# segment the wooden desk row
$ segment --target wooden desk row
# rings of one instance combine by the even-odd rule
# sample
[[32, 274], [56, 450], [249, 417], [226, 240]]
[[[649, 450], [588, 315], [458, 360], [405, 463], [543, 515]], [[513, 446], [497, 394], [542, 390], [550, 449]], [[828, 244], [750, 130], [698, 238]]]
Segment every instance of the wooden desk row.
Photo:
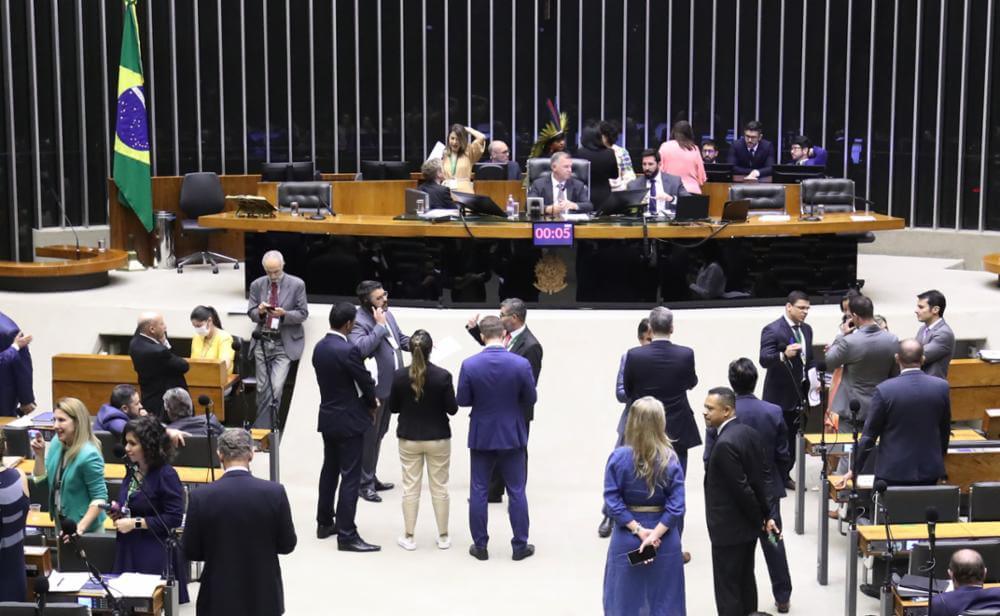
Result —
[[[212, 482], [212, 469], [197, 467], [184, 467], [174, 466], [182, 484], [204, 484]], [[118, 464], [106, 463], [104, 467], [105, 481], [119, 481], [125, 478], [126, 472], [125, 464]], [[34, 466], [34, 460], [24, 459], [16, 466], [30, 477]], [[214, 475], [216, 479], [222, 476], [223, 470], [219, 468], [214, 470]]]
[[[1000, 522], [951, 522], [936, 524], [935, 533], [937, 539], [980, 539], [1000, 537]], [[885, 542], [887, 538], [884, 525], [867, 525], [858, 527], [860, 549], [864, 556], [872, 555], [872, 544], [878, 542]], [[915, 541], [928, 539], [927, 524], [892, 524], [890, 528], [892, 539], [896, 541]]]

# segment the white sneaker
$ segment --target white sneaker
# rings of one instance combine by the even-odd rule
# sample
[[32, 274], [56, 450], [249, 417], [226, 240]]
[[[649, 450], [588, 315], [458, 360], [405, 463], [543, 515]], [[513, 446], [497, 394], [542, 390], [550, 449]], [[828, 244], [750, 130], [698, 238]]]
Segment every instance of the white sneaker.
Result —
[[446, 535], [440, 535], [437, 539], [437, 548], [444, 550], [449, 549], [451, 546], [450, 536]]
[[404, 535], [405, 536], [400, 536], [397, 540], [398, 545], [404, 549], [410, 551], [416, 551], [417, 545], [412, 537], [408, 537]]

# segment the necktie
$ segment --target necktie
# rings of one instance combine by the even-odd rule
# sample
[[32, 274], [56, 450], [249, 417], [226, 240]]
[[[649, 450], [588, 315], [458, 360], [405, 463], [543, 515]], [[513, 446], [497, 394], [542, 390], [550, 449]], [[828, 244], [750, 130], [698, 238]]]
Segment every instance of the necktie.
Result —
[[558, 189], [556, 201], [556, 205], [561, 202], [565, 199], [565, 183], [560, 183], [557, 187]]
[[268, 303], [272, 306], [277, 306], [278, 300], [278, 286], [276, 282], [271, 282], [270, 287], [270, 293]]
[[801, 330], [800, 325], [796, 325], [792, 328], [796, 343], [797, 343], [802, 347], [799, 352], [800, 353], [799, 357], [800, 357], [802, 361], [803, 371], [803, 378], [805, 375], [805, 355], [804, 355], [806, 351], [804, 341]]
[[656, 184], [655, 179], [649, 179], [649, 201], [648, 205], [649, 213], [655, 216], [657, 212], [656, 189]]
[[504, 342], [504, 346], [505, 348], [509, 348], [512, 340], [512, 338], [509, 332], [505, 332]]

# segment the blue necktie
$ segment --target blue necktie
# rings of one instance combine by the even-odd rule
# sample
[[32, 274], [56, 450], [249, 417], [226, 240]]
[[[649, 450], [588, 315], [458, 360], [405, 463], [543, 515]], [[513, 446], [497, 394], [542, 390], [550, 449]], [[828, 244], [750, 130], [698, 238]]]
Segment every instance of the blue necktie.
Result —
[[649, 201], [648, 205], [650, 214], [655, 215], [657, 214], [656, 187], [655, 179], [649, 179]]

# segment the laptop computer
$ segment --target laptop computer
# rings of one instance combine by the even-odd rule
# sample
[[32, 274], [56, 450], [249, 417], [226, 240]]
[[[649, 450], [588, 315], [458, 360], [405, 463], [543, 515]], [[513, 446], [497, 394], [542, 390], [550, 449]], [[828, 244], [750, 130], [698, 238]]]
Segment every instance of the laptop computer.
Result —
[[679, 223], [690, 222], [700, 222], [708, 220], [709, 204], [709, 197], [704, 195], [690, 195], [686, 196], [678, 196], [676, 203], [676, 214], [673, 222]]
[[423, 199], [428, 208], [430, 201], [429, 196], [426, 192], [414, 189], [407, 188], [405, 191], [405, 213], [409, 215], [414, 215], [418, 214], [417, 203], [418, 199]]
[[750, 203], [750, 199], [742, 199], [740, 200], [728, 201], [724, 204], [722, 217], [722, 221], [727, 222], [747, 222]]

